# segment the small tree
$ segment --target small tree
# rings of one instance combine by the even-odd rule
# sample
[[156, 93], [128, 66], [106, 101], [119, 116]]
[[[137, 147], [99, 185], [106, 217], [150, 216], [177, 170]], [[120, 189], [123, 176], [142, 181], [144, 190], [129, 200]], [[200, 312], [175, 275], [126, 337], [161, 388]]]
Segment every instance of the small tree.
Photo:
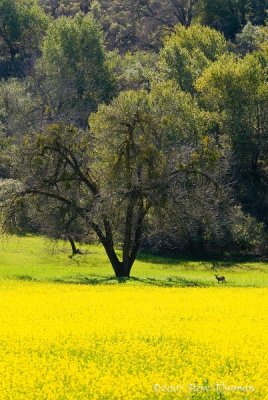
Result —
[[[140, 247], [144, 222], [147, 216], [159, 207], [164, 208], [167, 197], [172, 193], [171, 187], [185, 184], [184, 176], [202, 175], [207, 180], [210, 170], [215, 165], [219, 155], [216, 145], [207, 133], [207, 114], [201, 111], [191, 96], [180, 91], [173, 84], [155, 85], [150, 93], [142, 90], [124, 92], [108, 106], [102, 105], [96, 114], [92, 115], [90, 119], [91, 133], [60, 125], [51, 126], [48, 130], [40, 135], [27, 137], [19, 151], [23, 157], [16, 174], [23, 183], [25, 188], [20, 195], [39, 195], [56, 200], [69, 206], [95, 231], [107, 254], [117, 277], [128, 277]], [[115, 250], [119, 244], [122, 250], [122, 258]]]

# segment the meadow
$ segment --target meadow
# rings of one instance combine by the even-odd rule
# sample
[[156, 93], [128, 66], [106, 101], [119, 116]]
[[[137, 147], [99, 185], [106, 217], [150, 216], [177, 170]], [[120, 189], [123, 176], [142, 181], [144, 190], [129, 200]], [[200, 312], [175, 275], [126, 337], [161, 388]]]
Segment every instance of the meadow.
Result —
[[[52, 243], [42, 238], [24, 237], [2, 238], [0, 249], [0, 400], [99, 400], [196, 399], [223, 400], [227, 399], [268, 400], [268, 345], [267, 341], [268, 325], [267, 263], [239, 263], [201, 262], [171, 259], [167, 260], [142, 254], [133, 271], [133, 278], [126, 282], [119, 282], [114, 279], [102, 249], [98, 246], [83, 246], [84, 255], [70, 260], [68, 243]], [[215, 269], [227, 277], [227, 285], [218, 285], [213, 276]]]
[[[40, 237], [33, 237], [3, 236], [0, 240], [0, 279], [7, 279], [26, 280], [44, 282], [96, 284], [117, 284], [112, 268], [109, 263], [102, 247], [97, 245], [78, 245], [84, 254], [70, 258], [71, 250], [68, 242], [60, 241], [53, 241]], [[197, 286], [203, 287], [218, 286], [214, 274], [225, 274], [228, 287], [268, 287], [268, 263], [251, 261], [243, 262], [215, 260], [211, 261], [201, 261], [162, 257], [158, 257], [150, 254], [141, 253], [133, 267], [130, 280], [125, 283], [129, 285], [146, 285], [170, 287], [176, 286], [180, 287]]]

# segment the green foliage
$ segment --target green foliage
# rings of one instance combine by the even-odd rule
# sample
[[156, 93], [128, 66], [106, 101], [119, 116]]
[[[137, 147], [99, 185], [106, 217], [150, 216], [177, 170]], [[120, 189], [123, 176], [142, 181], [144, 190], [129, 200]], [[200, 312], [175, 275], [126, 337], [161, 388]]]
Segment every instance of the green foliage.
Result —
[[258, 254], [261, 254], [267, 251], [267, 240], [268, 238], [264, 228], [264, 224], [260, 223], [256, 223], [256, 220], [251, 216], [247, 214], [244, 214], [240, 207], [236, 207], [233, 209], [232, 216], [233, 220], [228, 222], [228, 230], [230, 235], [229, 239], [230, 247], [233, 245], [234, 249], [238, 251], [247, 253], [254, 252]]
[[210, 26], [215, 29], [221, 32], [228, 38], [234, 38], [235, 34], [239, 31], [242, 21], [241, 10], [243, 1], [237, 0], [230, 0], [226, 1], [218, 0], [203, 0], [203, 11], [201, 15], [201, 22], [206, 25]]
[[40, 84], [42, 88], [42, 92], [46, 94], [47, 107], [46, 112], [50, 115], [52, 120], [56, 118], [74, 122], [80, 126], [85, 126], [89, 113], [97, 107], [98, 103], [109, 100], [113, 91], [113, 87], [112, 80], [106, 65], [106, 57], [102, 40], [102, 35], [96, 23], [91, 15], [83, 16], [81, 13], [72, 18], [62, 17], [51, 24], [49, 31], [44, 40], [42, 57], [38, 64], [37, 73], [40, 77]]
[[117, 85], [117, 89], [120, 91], [131, 89], [142, 89], [149, 90], [152, 82], [157, 81], [159, 74], [158, 62], [159, 58], [157, 53], [152, 52], [139, 51], [135, 52], [128, 52], [124, 55], [120, 56], [118, 52], [109, 52], [108, 64], [110, 69], [115, 77]]
[[131, 49], [135, 49], [138, 41], [137, 30], [137, 20], [138, 12], [136, 4], [136, 0], [126, 0], [122, 1], [118, 0], [113, 1], [105, 0], [94, 0], [91, 5], [91, 11], [102, 27], [104, 32], [108, 49], [113, 50], [117, 48], [124, 51]]
[[266, 19], [267, 15], [268, 4], [267, 0], [247, 0], [245, 3], [245, 12], [246, 20], [251, 22], [255, 25], [262, 25]]
[[236, 37], [235, 44], [236, 42], [237, 49], [240, 54], [245, 55], [248, 53], [255, 51], [261, 48], [261, 45], [268, 42], [268, 32], [265, 32], [265, 29], [257, 26], [252, 25], [252, 23], [248, 22], [244, 27], [242, 31], [242, 32], [237, 34]]
[[250, 21], [255, 25], [263, 25], [266, 17], [266, 10], [268, 7], [267, 0], [230, 0], [226, 1], [218, 0], [202, 0], [202, 10], [200, 13], [200, 19], [203, 24], [213, 27], [224, 34], [226, 38], [233, 39], [246, 23]]
[[165, 39], [163, 48], [160, 54], [160, 61], [165, 79], [174, 79], [183, 90], [192, 92], [195, 81], [210, 64], [212, 62], [218, 59], [226, 50], [226, 42], [223, 36], [218, 32], [210, 28], [197, 25], [193, 25], [187, 29], [181, 26], [177, 26], [175, 33]]
[[10, 137], [11, 136], [19, 138], [22, 134], [32, 132], [36, 127], [36, 123], [38, 120], [38, 114], [37, 105], [32, 96], [28, 87], [27, 82], [12, 78], [5, 82], [5, 81], [0, 82], [0, 133], [6, 137]]
[[13, 179], [0, 179], [0, 233], [6, 233], [4, 232], [12, 233], [20, 231], [23, 225], [23, 220], [19, 221], [12, 217], [15, 215], [14, 210], [18, 210], [19, 206], [12, 201], [13, 194], [21, 190], [22, 190], [22, 185], [20, 182]]
[[233, 148], [234, 156], [233, 161], [234, 177], [239, 200], [243, 203], [246, 210], [255, 215], [261, 220], [266, 219], [267, 213], [267, 158], [268, 142], [267, 138], [268, 124], [267, 112], [268, 100], [268, 88], [266, 71], [267, 67], [267, 56], [264, 52], [248, 55], [243, 59], [239, 59], [232, 55], [225, 55], [207, 69], [197, 83], [197, 88], [201, 93], [204, 104], [206, 108], [219, 113], [223, 133], [228, 133]]
[[[122, 92], [109, 106], [101, 106], [96, 114], [90, 117], [90, 125], [95, 138], [97, 158], [96, 171], [99, 175], [105, 177], [106, 185], [117, 191], [135, 189], [142, 191], [148, 189], [148, 197], [156, 199], [166, 195], [165, 185], [172, 176], [190, 169], [194, 172], [196, 167], [204, 166], [207, 161], [207, 168], [213, 158], [203, 139], [205, 135], [207, 122], [205, 113], [202, 113], [190, 95], [182, 92], [171, 83], [153, 85], [150, 94], [142, 90]], [[156, 187], [156, 192], [149, 187]]]
[[[33, 56], [39, 50], [41, 41], [48, 24], [48, 19], [35, 0], [0, 0], [0, 61], [9, 61], [13, 63], [19, 58], [21, 59]], [[17, 74], [14, 70], [13, 73]]]

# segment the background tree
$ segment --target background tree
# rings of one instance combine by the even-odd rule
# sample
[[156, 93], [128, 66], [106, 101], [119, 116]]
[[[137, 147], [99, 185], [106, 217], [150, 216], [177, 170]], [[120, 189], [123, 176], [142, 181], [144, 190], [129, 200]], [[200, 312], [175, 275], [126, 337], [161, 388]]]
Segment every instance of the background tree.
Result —
[[96, 23], [91, 15], [83, 16], [81, 13], [72, 18], [62, 17], [54, 22], [44, 40], [42, 49], [43, 53], [41, 58], [38, 63], [35, 80], [37, 84], [37, 88], [40, 95], [45, 101], [46, 112], [48, 120], [54, 121], [57, 120], [68, 122], [72, 122], [79, 126], [86, 127], [88, 115], [91, 111], [96, 110], [98, 103], [105, 101], [109, 101], [113, 92], [113, 85], [111, 76], [106, 65], [106, 57], [102, 39], [102, 35]]
[[112, 2], [108, 0], [94, 0], [91, 5], [91, 11], [96, 19], [100, 24], [105, 34], [105, 40], [108, 51], [109, 50], [119, 49], [120, 53], [124, 53], [128, 50], [135, 50], [139, 47], [140, 49], [138, 34], [138, 13], [136, 0], [124, 0], [122, 1], [116, 0]]
[[207, 25], [221, 32], [229, 39], [233, 39], [238, 32], [241, 31], [245, 24], [250, 21], [255, 25], [259, 25], [264, 24], [266, 16], [266, 11], [268, 7], [268, 3], [267, 0], [229, 0], [225, 1], [219, 0], [202, 0], [201, 7], [199, 10], [199, 16], [201, 24]]
[[167, 37], [164, 42], [164, 45], [160, 53], [160, 64], [165, 79], [170, 79], [175, 80], [182, 90], [193, 92], [194, 90], [194, 82], [208, 66], [212, 62], [217, 60], [226, 50], [226, 42], [223, 36], [218, 32], [208, 27], [204, 27], [199, 25], [193, 25], [187, 29], [182, 26], [177, 26], [175, 31], [172, 35]]
[[33, 57], [38, 53], [42, 38], [46, 30], [48, 23], [48, 19], [42, 9], [37, 4], [35, 0], [0, 0], [0, 63], [1, 69], [0, 78], [12, 75], [18, 76], [24, 76], [25, 73], [23, 61]]
[[220, 188], [213, 183], [209, 183], [201, 177], [197, 179], [187, 179], [185, 187], [175, 188], [177, 195], [170, 196], [164, 208], [159, 210], [157, 215], [151, 215], [145, 227], [144, 239], [142, 243], [142, 248], [148, 251], [163, 255], [186, 255], [199, 258], [208, 257], [212, 258], [221, 257], [225, 254], [236, 256], [243, 254], [262, 255], [267, 247], [267, 235], [264, 224], [256, 222], [255, 218], [245, 213], [233, 198], [231, 187], [227, 182], [227, 171], [221, 166], [218, 171], [218, 182], [222, 182]]
[[142, 89], [149, 90], [151, 86], [151, 83], [160, 79], [159, 60], [158, 53], [141, 51], [133, 52], [128, 52], [122, 56], [117, 51], [109, 53], [108, 61], [109, 69], [111, 70], [115, 80], [117, 91], [121, 91], [131, 89], [135, 90], [138, 89]]
[[50, 15], [54, 18], [58, 15], [57, 14], [60, 4], [60, 0], [39, 0], [39, 2], [40, 6], [44, 9], [46, 13]]
[[252, 24], [257, 25], [263, 25], [267, 17], [268, 1], [266, 0], [246, 0], [245, 3], [245, 8], [246, 20], [252, 22]]
[[[52, 199], [48, 202], [46, 198], [42, 197], [36, 197], [33, 201], [27, 202], [26, 207], [28, 206], [27, 219], [28, 217], [28, 225], [30, 228], [30, 232], [36, 231], [54, 240], [69, 240], [71, 253], [70, 258], [78, 254], [82, 254], [77, 246], [76, 242], [90, 243], [97, 240], [96, 235], [93, 235], [92, 229], [90, 229], [74, 208], [64, 203], [60, 203], [57, 201]], [[24, 202], [27, 201], [24, 197]]]
[[263, 44], [268, 42], [268, 32], [262, 27], [256, 26], [249, 22], [244, 26], [242, 31], [236, 35], [235, 42], [237, 52], [244, 56], [247, 54], [260, 49]]
[[268, 99], [268, 87], [266, 71], [267, 65], [267, 56], [263, 53], [257, 53], [252, 55], [248, 55], [243, 59], [239, 59], [232, 55], [225, 56], [210, 66], [199, 80], [197, 86], [201, 93], [205, 107], [218, 113], [222, 131], [228, 134], [232, 145], [233, 153], [233, 177], [235, 184], [237, 198], [243, 205], [244, 210], [255, 216], [261, 221], [267, 222], [268, 208], [267, 186], [268, 182], [267, 169], [268, 135], [268, 119], [267, 115]]
[[54, 19], [55, 18], [62, 16], [73, 16], [79, 12], [81, 11], [85, 14], [89, 12], [91, 0], [39, 0], [39, 4], [43, 7], [47, 14], [51, 15]]
[[106, 36], [107, 47], [112, 51], [116, 46], [122, 54], [127, 51], [146, 50], [157, 50], [161, 47], [163, 34], [174, 30], [175, 25], [180, 24], [187, 27], [191, 24], [195, 11], [195, 6], [200, 0], [126, 0], [122, 1], [116, 0], [112, 2], [107, 0], [94, 0], [91, 5], [91, 9], [97, 19], [101, 24]]
[[173, 30], [174, 26], [178, 24], [186, 27], [190, 26], [194, 16], [194, 6], [201, 0], [165, 0], [160, 2], [156, 0], [136, 0], [139, 8], [140, 15], [146, 18], [149, 18], [156, 21], [159, 24], [169, 29]]
[[3, 139], [5, 137], [13, 137], [19, 139], [25, 134], [30, 132], [34, 132], [35, 129], [39, 128], [41, 119], [40, 108], [30, 90], [28, 82], [13, 78], [6, 81], [0, 82], [0, 133]]

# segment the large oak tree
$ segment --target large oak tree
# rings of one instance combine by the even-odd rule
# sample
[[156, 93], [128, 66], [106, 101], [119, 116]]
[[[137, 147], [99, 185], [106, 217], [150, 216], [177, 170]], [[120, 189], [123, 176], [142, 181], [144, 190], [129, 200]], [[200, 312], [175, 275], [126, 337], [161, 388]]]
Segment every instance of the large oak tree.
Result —
[[[196, 103], [190, 95], [182, 92], [171, 83], [154, 85], [150, 93], [143, 90], [122, 92], [111, 104], [100, 106], [98, 112], [90, 117], [90, 132], [79, 130], [71, 126], [55, 125], [39, 135], [28, 136], [18, 150], [22, 160], [15, 169], [14, 176], [22, 181], [24, 188], [20, 195], [38, 195], [65, 204], [77, 214], [97, 235], [105, 249], [117, 277], [128, 277], [140, 246], [145, 218], [158, 209], [164, 207], [167, 198], [172, 194], [172, 188], [187, 185], [186, 177], [202, 176], [210, 180], [210, 170], [215, 168], [219, 154], [215, 143], [208, 133], [209, 123], [207, 114], [199, 109]], [[116, 248], [121, 248], [122, 252], [117, 253]]]

